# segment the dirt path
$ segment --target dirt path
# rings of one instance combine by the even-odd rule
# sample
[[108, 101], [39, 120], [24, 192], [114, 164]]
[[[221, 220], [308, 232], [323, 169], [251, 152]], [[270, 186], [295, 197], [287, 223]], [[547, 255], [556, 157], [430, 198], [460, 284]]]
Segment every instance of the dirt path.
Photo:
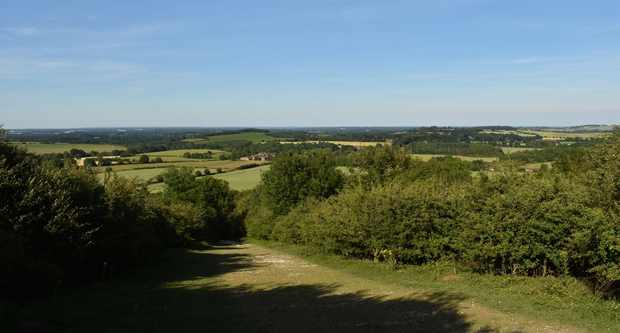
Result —
[[244, 332], [418, 332], [459, 333], [472, 332], [580, 332], [572, 328], [549, 324], [503, 313], [484, 307], [462, 296], [449, 293], [426, 293], [401, 286], [361, 278], [342, 271], [310, 263], [304, 259], [252, 244], [235, 244], [202, 250], [171, 249], [157, 263], [129, 275], [94, 285], [67, 291], [48, 301], [23, 309], [20, 320], [25, 332], [149, 332]]
[[253, 244], [243, 244], [218, 248], [208, 251], [214, 255], [239, 256], [244, 258], [244, 268], [230, 270], [217, 277], [217, 285], [240, 293], [240, 310], [254, 319], [259, 331], [272, 332], [317, 332], [326, 331], [341, 332], [345, 331], [386, 332], [581, 332], [573, 328], [547, 324], [499, 312], [482, 306], [461, 296], [442, 293], [426, 293], [399, 286], [385, 284], [353, 276], [344, 272], [306, 262], [301, 258], [289, 255]]

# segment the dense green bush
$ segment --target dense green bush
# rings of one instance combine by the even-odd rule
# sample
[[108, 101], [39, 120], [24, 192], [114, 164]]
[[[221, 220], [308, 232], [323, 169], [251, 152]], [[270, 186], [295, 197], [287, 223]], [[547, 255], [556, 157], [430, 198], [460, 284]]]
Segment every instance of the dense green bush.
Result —
[[[197, 179], [189, 168], [170, 168], [163, 176], [166, 187], [164, 194], [165, 201], [169, 204], [192, 204], [193, 208], [186, 206], [183, 210], [189, 220], [183, 222], [177, 228], [184, 237], [189, 236], [195, 240], [235, 239], [243, 236], [244, 230], [241, 219], [236, 215], [235, 208], [236, 195], [229, 187], [227, 182], [208, 176]], [[190, 229], [186, 223], [191, 224]], [[195, 223], [198, 219], [201, 223]], [[172, 220], [177, 221], [176, 217]]]
[[382, 185], [368, 191], [361, 187], [352, 188], [319, 204], [312, 202], [297, 208], [285, 217], [278, 219], [274, 232], [274, 239], [296, 242], [314, 246], [324, 251], [353, 257], [381, 259], [387, 251], [393, 259], [403, 263], [419, 264], [443, 258], [453, 258], [458, 250], [458, 218], [463, 206], [463, 196], [461, 191], [435, 187], [434, 183], [424, 182], [405, 187], [398, 185]]
[[287, 154], [278, 156], [273, 162], [269, 171], [263, 173], [262, 178], [263, 185], [260, 191], [264, 196], [263, 200], [276, 215], [281, 215], [285, 214], [298, 203], [309, 197], [320, 198], [326, 198], [336, 193], [344, 185], [344, 176], [336, 168], [334, 155], [330, 151], [321, 150], [295, 154]]
[[363, 183], [369, 186], [391, 180], [396, 176], [409, 169], [413, 163], [410, 154], [403, 149], [395, 148], [388, 146], [375, 146], [360, 151], [353, 155], [352, 160], [352, 165], [357, 168], [363, 171], [358, 176]]

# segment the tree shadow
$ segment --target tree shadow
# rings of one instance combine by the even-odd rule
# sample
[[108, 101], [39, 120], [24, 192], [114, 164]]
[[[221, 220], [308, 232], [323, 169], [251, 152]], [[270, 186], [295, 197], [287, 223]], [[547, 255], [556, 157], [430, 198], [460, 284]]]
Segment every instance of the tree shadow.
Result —
[[[161, 267], [143, 270], [132, 277], [93, 288], [86, 288], [57, 299], [32, 314], [46, 313], [46, 319], [20, 326], [22, 331], [34, 332], [290, 332], [475, 332], [473, 325], [458, 311], [458, 303], [464, 300], [463, 296], [450, 293], [432, 293], [418, 299], [379, 297], [362, 292], [348, 293], [340, 292], [337, 284], [278, 285], [274, 286], [254, 285], [228, 286], [217, 279], [219, 275], [231, 272], [254, 269], [255, 265], [249, 256], [225, 252], [226, 247], [219, 246], [217, 252], [173, 251], [163, 262]], [[490, 328], [486, 327], [476, 330], [482, 332], [496, 332]]]

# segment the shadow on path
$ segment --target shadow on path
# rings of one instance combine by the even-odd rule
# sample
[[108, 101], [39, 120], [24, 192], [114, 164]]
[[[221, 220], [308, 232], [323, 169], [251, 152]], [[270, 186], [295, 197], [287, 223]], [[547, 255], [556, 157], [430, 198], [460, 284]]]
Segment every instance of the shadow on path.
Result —
[[[89, 288], [85, 288], [58, 298], [53, 302], [43, 304], [31, 314], [43, 316], [22, 327], [23, 331], [40, 332], [298, 332], [472, 332], [472, 325], [458, 311], [457, 304], [463, 300], [461, 296], [444, 293], [431, 294], [423, 299], [388, 299], [384, 297], [371, 296], [363, 292], [353, 293], [338, 293], [338, 284], [302, 285], [282, 285], [270, 287], [252, 285], [228, 286], [219, 281], [217, 276], [230, 272], [256, 269], [250, 256], [241, 254], [233, 247], [218, 247], [216, 251], [171, 251], [159, 267], [152, 267], [136, 273], [133, 277]], [[478, 332], [496, 332], [489, 328], [483, 328]]]

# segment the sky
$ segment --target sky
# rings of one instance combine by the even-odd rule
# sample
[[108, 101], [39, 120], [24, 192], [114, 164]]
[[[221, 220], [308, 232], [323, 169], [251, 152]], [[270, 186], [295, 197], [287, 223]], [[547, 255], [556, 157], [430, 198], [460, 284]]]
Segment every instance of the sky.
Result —
[[478, 125], [559, 126], [598, 123], [620, 123], [620, 1], [546, 1], [436, 0], [432, 1], [364, 0], [190, 0], [166, 1], [0, 0], [0, 123], [6, 128], [47, 128], [145, 126], [265, 127], [274, 126], [474, 126]]

